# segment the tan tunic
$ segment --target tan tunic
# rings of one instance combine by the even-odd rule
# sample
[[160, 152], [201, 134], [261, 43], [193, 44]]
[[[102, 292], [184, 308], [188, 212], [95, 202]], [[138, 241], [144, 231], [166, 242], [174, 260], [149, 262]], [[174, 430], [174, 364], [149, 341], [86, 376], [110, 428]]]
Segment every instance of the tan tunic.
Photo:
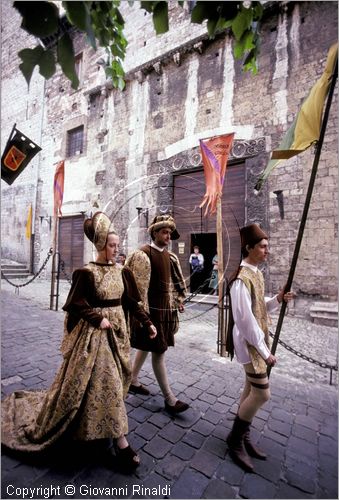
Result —
[[[243, 281], [247, 288], [251, 296], [252, 310], [253, 314], [257, 321], [265, 336], [265, 342], [269, 349], [269, 339], [268, 318], [264, 292], [264, 278], [262, 272], [258, 269], [256, 273], [248, 267], [243, 266], [241, 269], [237, 277]], [[247, 344], [252, 363], [256, 373], [266, 373], [267, 367], [265, 362], [262, 357], [255, 348], [249, 344]]]
[[136, 320], [132, 318], [130, 322], [131, 336], [131, 343], [132, 347], [145, 351], [157, 352], [162, 353], [170, 346], [174, 346], [174, 335], [177, 331], [179, 326], [177, 307], [180, 302], [185, 298], [186, 290], [179, 262], [175, 254], [168, 252], [165, 248], [162, 252], [148, 245], [144, 245], [141, 249], [136, 251], [127, 259], [127, 263], [133, 271], [144, 306], [149, 312], [152, 323], [157, 327], [157, 335], [155, 339], [149, 339], [147, 333]]

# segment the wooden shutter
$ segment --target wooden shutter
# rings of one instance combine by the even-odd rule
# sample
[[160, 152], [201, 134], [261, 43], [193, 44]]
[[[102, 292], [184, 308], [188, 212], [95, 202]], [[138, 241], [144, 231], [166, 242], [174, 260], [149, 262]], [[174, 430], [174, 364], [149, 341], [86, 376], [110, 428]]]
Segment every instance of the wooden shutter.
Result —
[[[69, 276], [76, 269], [82, 267], [84, 264], [83, 260], [84, 258], [84, 235], [83, 228], [84, 215], [66, 216], [59, 219], [59, 250], [61, 259], [65, 262], [65, 271]], [[61, 273], [61, 279], [65, 278]]]

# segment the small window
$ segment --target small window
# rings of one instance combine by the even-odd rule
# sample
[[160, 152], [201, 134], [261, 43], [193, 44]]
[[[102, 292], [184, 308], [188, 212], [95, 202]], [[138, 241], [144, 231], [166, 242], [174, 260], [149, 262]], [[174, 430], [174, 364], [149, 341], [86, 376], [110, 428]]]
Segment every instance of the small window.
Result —
[[81, 85], [82, 77], [82, 66], [83, 60], [82, 53], [75, 56], [75, 71]]
[[70, 157], [81, 154], [83, 153], [84, 137], [84, 127], [83, 125], [81, 126], [68, 131], [67, 134], [67, 157]]

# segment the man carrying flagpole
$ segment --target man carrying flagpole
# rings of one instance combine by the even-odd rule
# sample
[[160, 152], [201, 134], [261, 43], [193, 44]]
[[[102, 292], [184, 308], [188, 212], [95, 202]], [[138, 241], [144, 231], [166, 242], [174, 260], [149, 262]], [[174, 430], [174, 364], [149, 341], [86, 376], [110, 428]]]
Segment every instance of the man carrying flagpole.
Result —
[[252, 457], [262, 460], [266, 459], [266, 455], [254, 445], [250, 439], [250, 427], [257, 412], [270, 397], [270, 392], [267, 371], [267, 367], [275, 365], [276, 359], [269, 349], [268, 313], [279, 307], [282, 302], [290, 301], [294, 296], [293, 292], [285, 292], [284, 288], [271, 299], [266, 299], [264, 293], [264, 277], [258, 266], [267, 260], [269, 254], [268, 243], [268, 235], [256, 224], [250, 224], [240, 229], [241, 247], [243, 259], [238, 270], [230, 284], [230, 313], [228, 327], [227, 349], [232, 359], [235, 352], [238, 362], [243, 365], [245, 374], [245, 385], [240, 398], [238, 411], [231, 431], [227, 438], [230, 456], [234, 462], [247, 472], [253, 472]]

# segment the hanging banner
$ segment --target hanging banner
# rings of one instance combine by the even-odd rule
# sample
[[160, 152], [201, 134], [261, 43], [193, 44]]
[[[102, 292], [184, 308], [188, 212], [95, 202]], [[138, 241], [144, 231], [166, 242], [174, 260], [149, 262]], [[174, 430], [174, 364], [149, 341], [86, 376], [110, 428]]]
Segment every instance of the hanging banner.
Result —
[[27, 219], [25, 229], [25, 235], [27, 239], [30, 239], [32, 234], [32, 204], [29, 205], [29, 206]]
[[64, 159], [57, 164], [54, 179], [54, 217], [57, 217], [58, 215], [62, 215], [61, 208], [63, 200], [64, 186]]
[[16, 123], [14, 125], [1, 159], [1, 176], [4, 181], [10, 185], [11, 185], [37, 153], [41, 151], [41, 148], [16, 128]]
[[203, 162], [206, 186], [206, 192], [199, 208], [206, 206], [204, 215], [206, 216], [209, 211], [211, 215], [216, 212], [217, 200], [218, 196], [221, 197], [225, 176], [228, 157], [233, 143], [234, 133], [218, 136], [205, 140], [200, 140], [200, 146]]

